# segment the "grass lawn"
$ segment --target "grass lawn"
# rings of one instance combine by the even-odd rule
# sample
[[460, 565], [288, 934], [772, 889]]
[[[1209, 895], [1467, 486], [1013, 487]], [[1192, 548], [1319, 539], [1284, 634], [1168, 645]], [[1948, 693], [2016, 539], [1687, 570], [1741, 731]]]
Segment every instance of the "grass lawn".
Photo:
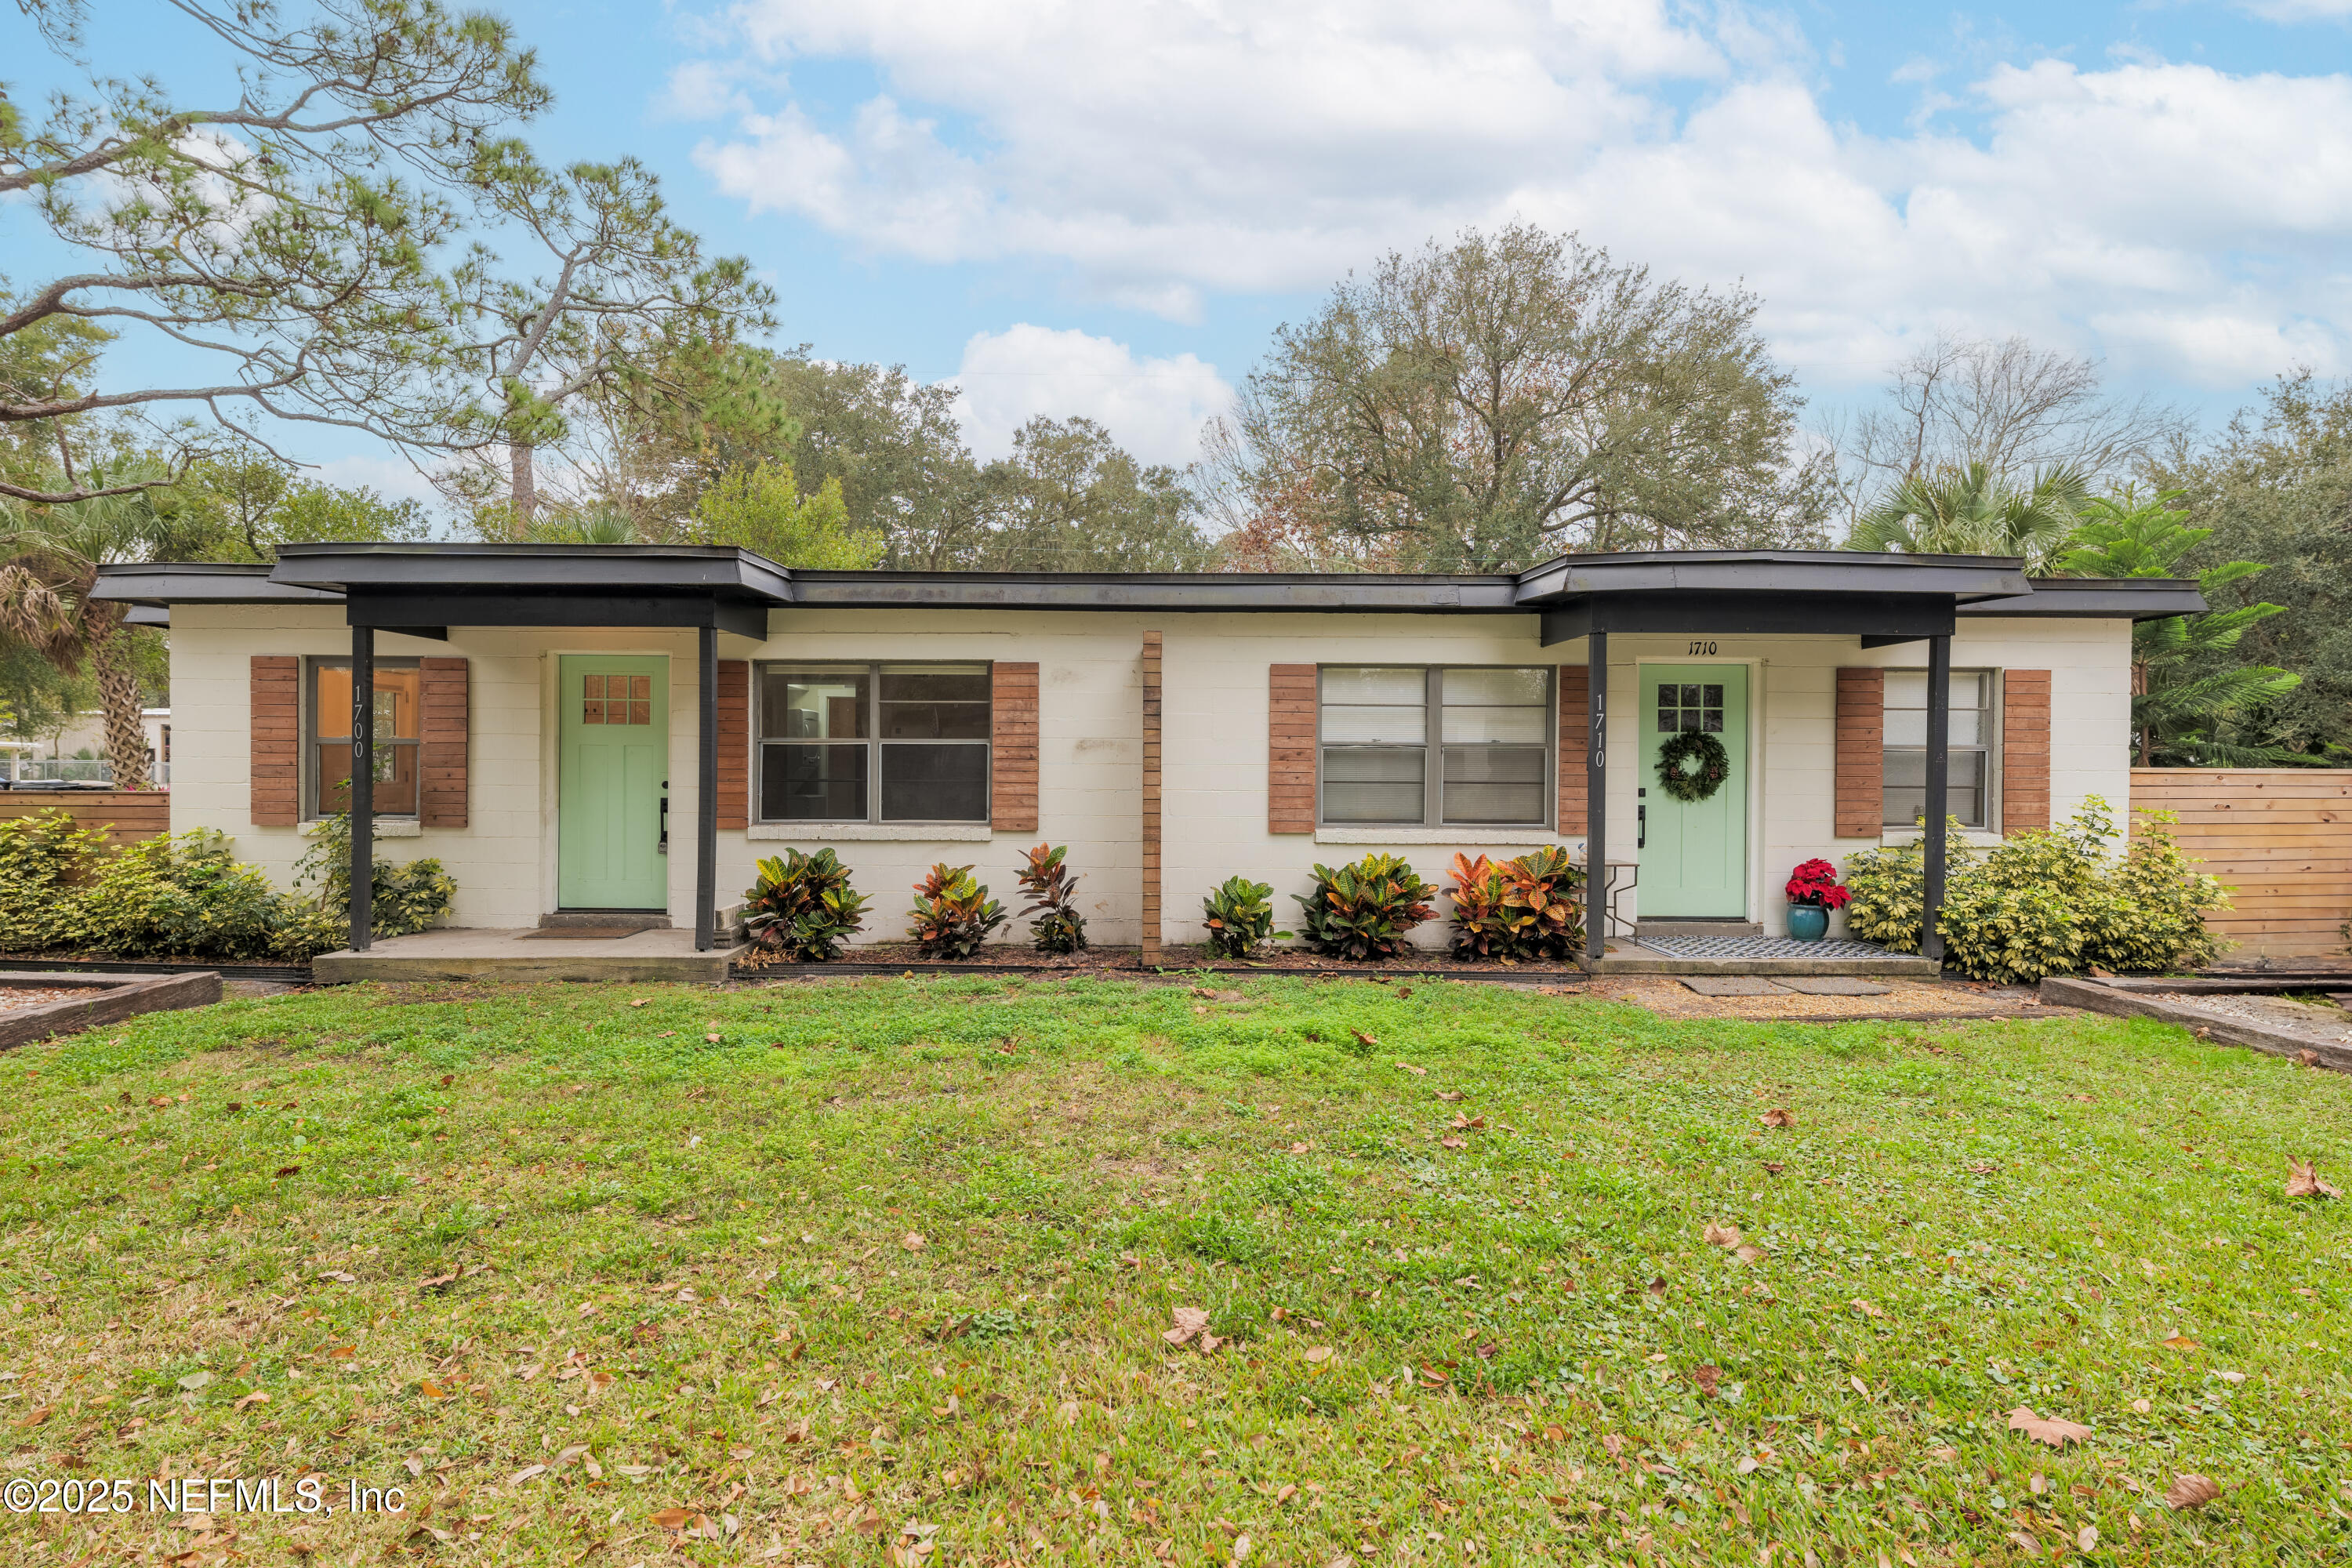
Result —
[[[421, 1562], [1150, 1563], [1928, 1563], [2058, 1558], [2194, 1564], [2342, 1562], [2352, 1544], [2352, 1383], [2346, 1362], [2352, 1205], [2283, 1195], [2290, 1156], [2352, 1176], [2352, 1081], [2138, 1021], [1813, 1026], [1661, 1019], [1630, 1006], [1464, 984], [1267, 980], [1207, 994], [1091, 977], [1048, 984], [986, 978], [768, 987], [343, 988], [158, 1016], [0, 1058], [12, 1091], [0, 1143], [0, 1409], [10, 1479], [130, 1479], [134, 1512], [0, 1520], [9, 1562]], [[280, 1478], [283, 1508], [313, 1474], [333, 1515], [147, 1512], [150, 1479]], [[2008, 1428], [2016, 1405], [2090, 1429], [2062, 1451]], [[404, 1514], [341, 1512], [352, 1483], [406, 1490]], [[2184, 1471], [2218, 1482], [2219, 1500], [2176, 1513], [2158, 1500]], [[1180, 1309], [1205, 1309], [1213, 1351], [1165, 1340]], [[1746, 1261], [1706, 1227], [1737, 1226]]]

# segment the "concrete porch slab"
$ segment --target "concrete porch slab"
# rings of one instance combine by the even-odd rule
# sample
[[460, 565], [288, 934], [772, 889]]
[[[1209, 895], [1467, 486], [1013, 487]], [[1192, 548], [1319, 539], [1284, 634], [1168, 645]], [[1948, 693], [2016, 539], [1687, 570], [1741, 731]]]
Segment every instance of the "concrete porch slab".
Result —
[[1844, 995], [1862, 996], [1889, 994], [1892, 987], [1856, 976], [1832, 975], [1808, 978], [1786, 978], [1776, 983], [1782, 988], [1795, 994], [1816, 995]]
[[469, 980], [512, 982], [719, 983], [727, 980], [730, 962], [744, 949], [725, 938], [709, 952], [696, 952], [691, 930], [666, 929], [641, 931], [624, 937], [550, 942], [534, 931], [456, 928], [380, 940], [364, 954], [346, 950], [320, 955], [312, 961], [313, 978], [319, 984]]
[[1780, 994], [1780, 987], [1769, 978], [1748, 975], [1686, 975], [1679, 977], [1682, 986], [1699, 995], [1712, 997], [1757, 996]]
[[1891, 953], [1861, 942], [1798, 943], [1781, 939], [1664, 939], [1655, 945], [1622, 942], [1611, 943], [1606, 955], [1588, 966], [1594, 975], [1633, 974], [1790, 977], [1840, 976], [1906, 976], [1934, 978], [1941, 973], [1938, 962], [1917, 955]]

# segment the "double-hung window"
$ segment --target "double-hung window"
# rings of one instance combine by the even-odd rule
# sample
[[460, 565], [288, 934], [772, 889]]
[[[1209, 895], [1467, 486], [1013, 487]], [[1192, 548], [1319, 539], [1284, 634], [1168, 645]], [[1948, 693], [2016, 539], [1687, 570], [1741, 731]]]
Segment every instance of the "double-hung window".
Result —
[[[1909, 827], [1917, 825], [1924, 816], [1927, 778], [1927, 731], [1929, 675], [1924, 670], [1888, 669], [1884, 676], [1883, 822], [1888, 826]], [[1990, 670], [1953, 670], [1950, 679], [1948, 789], [1948, 814], [1966, 826], [1982, 829], [1990, 822], [1995, 678]]]
[[759, 671], [759, 820], [771, 823], [977, 823], [988, 821], [992, 723], [991, 671], [988, 664], [763, 664]]
[[[373, 666], [373, 800], [375, 816], [390, 817], [416, 816], [419, 809], [419, 747], [421, 739], [422, 675], [416, 660], [378, 659]], [[310, 820], [350, 810], [353, 711], [351, 663], [346, 659], [311, 659], [309, 670], [310, 693], [305, 710], [309, 741], [305, 748], [304, 815]]]
[[1548, 824], [1553, 743], [1551, 669], [1546, 668], [1335, 666], [1319, 670], [1318, 756], [1319, 820], [1328, 825], [1352, 826], [1543, 826]]

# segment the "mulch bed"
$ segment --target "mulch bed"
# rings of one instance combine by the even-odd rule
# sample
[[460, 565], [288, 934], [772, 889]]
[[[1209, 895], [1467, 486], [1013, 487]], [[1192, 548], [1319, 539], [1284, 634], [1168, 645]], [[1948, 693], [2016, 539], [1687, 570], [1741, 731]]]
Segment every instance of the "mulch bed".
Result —
[[164, 961], [131, 961], [99, 955], [78, 955], [0, 953], [0, 970], [69, 973], [93, 972], [131, 974], [171, 974], [216, 973], [227, 978], [308, 984], [312, 976], [309, 964], [264, 963], [197, 959]]
[[762, 964], [738, 960], [736, 969], [746, 976], [789, 971], [982, 973], [1006, 971], [1027, 973], [1113, 973], [1213, 971], [1226, 973], [1320, 973], [1360, 976], [1381, 974], [1442, 975], [1538, 981], [1551, 984], [1582, 984], [1584, 973], [1575, 965], [1518, 964], [1458, 962], [1442, 951], [1412, 950], [1394, 960], [1361, 963], [1323, 958], [1303, 950], [1268, 947], [1246, 962], [1225, 958], [1202, 946], [1164, 946], [1158, 963], [1146, 966], [1137, 947], [1097, 947], [1074, 954], [1047, 954], [1013, 943], [992, 944], [967, 960], [950, 963], [929, 959], [914, 942], [883, 942], [848, 947], [836, 963], [814, 965]]

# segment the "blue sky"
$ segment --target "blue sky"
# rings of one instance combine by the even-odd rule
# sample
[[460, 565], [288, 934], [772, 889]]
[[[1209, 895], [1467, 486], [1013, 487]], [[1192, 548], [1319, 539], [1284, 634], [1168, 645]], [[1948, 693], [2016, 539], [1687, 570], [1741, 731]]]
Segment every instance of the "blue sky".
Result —
[[[2352, 237], [2352, 0], [1978, 6], [1547, 5], [1513, 0], [512, 0], [498, 6], [540, 52], [559, 103], [531, 134], [551, 159], [638, 155], [662, 174], [674, 207], [718, 249], [749, 255], [782, 295], [780, 340], [961, 384], [974, 446], [987, 453], [1029, 412], [1092, 413], [1145, 456], [1177, 463], [1282, 321], [1305, 315], [1334, 279], [1391, 247], [1516, 216], [1565, 228], [1691, 282], [1753, 288], [1777, 350], [1822, 414], [1868, 395], [1894, 358], [1936, 331], [2008, 335], [2104, 361], [2116, 387], [2168, 399], [2216, 422], [2294, 363], [2340, 375], [2352, 361], [2352, 308], [2341, 259]], [[201, 88], [217, 79], [161, 3], [102, 0], [92, 30], [100, 59]], [[0, 69], [18, 90], [54, 79], [12, 10], [0, 24]], [[23, 288], [50, 258], [15, 210], [0, 210], [0, 266]], [[403, 482], [383, 456], [325, 437], [303, 447], [339, 476]]]

